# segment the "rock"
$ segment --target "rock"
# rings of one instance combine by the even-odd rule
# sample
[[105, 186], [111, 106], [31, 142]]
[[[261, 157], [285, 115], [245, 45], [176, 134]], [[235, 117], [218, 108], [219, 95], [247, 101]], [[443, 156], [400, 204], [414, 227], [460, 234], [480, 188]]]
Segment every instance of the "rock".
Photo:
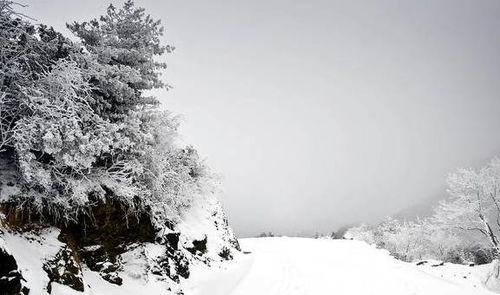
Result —
[[99, 272], [100, 276], [107, 281], [113, 284], [121, 285], [123, 280], [119, 276], [117, 271], [121, 268], [120, 261], [120, 256], [111, 257], [110, 258], [105, 249], [102, 245], [90, 245], [92, 246], [87, 246], [80, 249], [80, 256], [83, 262], [88, 266], [90, 270], [94, 271]]
[[25, 295], [29, 293], [29, 289], [23, 286], [22, 281], [25, 281], [20, 273], [19, 273], [17, 264], [15, 258], [11, 255], [4, 249], [0, 247], [0, 295], [10, 295], [25, 294]]
[[123, 280], [122, 279], [118, 274], [118, 270], [120, 270], [121, 266], [119, 260], [116, 260], [114, 263], [108, 260], [102, 263], [98, 263], [97, 266], [101, 266], [99, 272], [101, 277], [112, 284], [121, 285]]
[[160, 258], [157, 262], [158, 266], [153, 268], [152, 273], [159, 275], [165, 275], [171, 279], [176, 282], [180, 282], [180, 277], [184, 278], [188, 278], [190, 274], [189, 267], [189, 260], [182, 252], [178, 251], [171, 253], [167, 251], [164, 256]]
[[72, 251], [68, 247], [64, 247], [55, 255], [53, 259], [46, 262], [43, 266], [44, 271], [46, 272], [49, 278], [49, 282], [47, 286], [47, 290], [50, 294], [52, 288], [51, 284], [54, 282], [60, 283], [78, 291], [84, 291], [84, 287], [81, 269], [80, 265], [76, 261]]
[[102, 267], [102, 263], [106, 261], [108, 258], [105, 250], [103, 246], [99, 245], [94, 245], [90, 246], [84, 247], [80, 250], [80, 257], [84, 263], [88, 266], [90, 270], [95, 271], [100, 271]]
[[223, 247], [221, 251], [218, 255], [222, 258], [226, 260], [230, 260], [233, 259], [232, 253], [231, 252], [229, 248], [227, 247]]
[[174, 250], [178, 250], [178, 245], [179, 241], [180, 233], [176, 232], [177, 233], [169, 233], [165, 235], [165, 239], [169, 247]]
[[205, 236], [204, 239], [200, 240], [194, 240], [192, 241], [193, 247], [189, 247], [185, 249], [187, 250], [193, 254], [202, 255], [206, 253], [207, 249], [207, 236]]
[[104, 273], [100, 274], [102, 278], [109, 282], [113, 284], [120, 285], [122, 285], [123, 280], [122, 279], [122, 278], [118, 276], [118, 273], [114, 272], [112, 273]]

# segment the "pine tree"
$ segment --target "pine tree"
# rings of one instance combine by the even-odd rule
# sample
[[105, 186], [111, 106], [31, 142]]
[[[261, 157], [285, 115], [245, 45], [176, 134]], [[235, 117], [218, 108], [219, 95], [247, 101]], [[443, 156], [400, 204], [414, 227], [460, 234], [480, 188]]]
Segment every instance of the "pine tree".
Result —
[[95, 88], [93, 95], [95, 101], [93, 105], [98, 113], [113, 120], [120, 120], [130, 111], [141, 109], [145, 107], [155, 106], [158, 102], [156, 98], [143, 96], [143, 91], [166, 86], [160, 78], [160, 70], [166, 68], [166, 64], [155, 59], [164, 53], [173, 51], [173, 47], [161, 45], [160, 39], [164, 31], [159, 21], [153, 20], [150, 15], [145, 15], [144, 8], [136, 8], [131, 0], [127, 0], [123, 8], [117, 9], [112, 5], [108, 7], [106, 15], [102, 16], [98, 19], [80, 23], [76, 22], [67, 25], [70, 30], [81, 39], [85, 47], [96, 58], [88, 62], [88, 66], [92, 76], [90, 81]]

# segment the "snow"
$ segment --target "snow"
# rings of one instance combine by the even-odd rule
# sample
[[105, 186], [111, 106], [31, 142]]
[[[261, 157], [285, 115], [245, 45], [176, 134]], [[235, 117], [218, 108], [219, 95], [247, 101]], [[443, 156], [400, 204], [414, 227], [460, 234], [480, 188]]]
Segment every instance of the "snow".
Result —
[[[82, 264], [82, 272], [84, 291], [80, 292], [55, 282], [51, 283], [52, 295], [68, 295], [72, 294], [91, 295], [100, 295], [175, 294], [180, 290], [180, 286], [163, 274], [155, 274], [153, 270], [164, 257], [166, 252], [166, 247], [160, 244], [152, 243], [129, 244], [127, 250], [120, 255], [117, 273], [123, 281], [121, 286], [112, 284], [102, 278], [98, 272], [92, 271]], [[180, 250], [186, 253], [189, 264], [200, 270], [211, 273], [213, 269], [208, 265], [227, 265], [235, 270], [233, 275], [242, 275], [247, 272], [241, 271], [243, 263], [222, 263], [223, 258], [219, 254], [224, 248], [230, 249], [233, 255], [238, 253], [229, 242], [234, 236], [226, 221], [225, 215], [218, 201], [213, 194], [202, 196], [203, 200], [184, 210], [180, 220], [176, 225], [175, 232], [180, 232], [179, 245], [186, 247], [192, 246], [192, 241], [207, 238], [207, 252], [201, 256], [193, 256], [185, 249]], [[47, 288], [49, 281], [48, 275], [43, 269], [43, 264], [50, 260], [67, 245], [57, 239], [61, 230], [52, 227], [24, 232], [0, 231], [0, 247], [4, 248], [15, 257], [21, 273], [28, 283], [24, 284], [30, 289], [30, 294], [48, 295]], [[85, 246], [86, 250], [97, 250], [101, 245]], [[170, 272], [175, 273], [174, 265], [170, 264]], [[208, 282], [204, 282], [202, 286], [207, 286]], [[230, 290], [235, 286], [228, 285]], [[219, 294], [216, 291], [208, 294]], [[243, 259], [248, 258], [240, 255]], [[1, 216], [0, 221], [5, 217]]]
[[[84, 266], [82, 270], [85, 287], [84, 292], [80, 292], [63, 285], [53, 282], [51, 295], [111, 295], [162, 294], [169, 295], [174, 293], [167, 291], [172, 285], [170, 281], [151, 277], [147, 272], [147, 264], [149, 259], [161, 253], [161, 246], [150, 243], [145, 244], [123, 254], [122, 258], [123, 268], [121, 275], [123, 279], [123, 286], [111, 284], [103, 279], [98, 273], [90, 270]], [[55, 255], [65, 245], [56, 239], [60, 230], [53, 228], [46, 228], [36, 234], [30, 233], [19, 234], [6, 231], [0, 238], [0, 247], [6, 248], [15, 258], [21, 273], [27, 281], [26, 285], [30, 290], [30, 294], [48, 294], [46, 289], [49, 279], [43, 268], [43, 264]]]
[[[87, 285], [84, 293], [78, 292], [74, 294], [87, 295], [135, 295], [140, 294], [163, 295], [169, 295], [173, 293], [167, 291], [169, 286], [164, 282], [154, 279], [150, 280], [146, 277], [137, 278], [129, 274], [122, 276], [123, 280], [123, 284], [120, 286], [112, 284], [106, 281], [96, 272], [86, 269], [82, 272], [84, 273], [85, 282]], [[58, 293], [53, 292], [52, 295], [67, 295], [64, 292]]]
[[51, 228], [41, 230], [38, 234], [33, 233], [29, 233], [22, 235], [14, 234], [10, 232], [5, 232], [0, 239], [4, 240], [4, 246], [15, 258], [19, 269], [24, 278], [27, 282], [26, 285], [30, 290], [34, 290], [34, 294], [40, 294], [46, 287], [49, 281], [47, 275], [43, 269], [44, 262], [54, 256], [60, 250], [63, 245], [57, 238], [59, 234], [59, 230]]
[[176, 226], [175, 230], [181, 233], [180, 239], [179, 243], [185, 247], [192, 247], [192, 240], [202, 240], [207, 238], [207, 252], [204, 256], [212, 260], [220, 260], [219, 254], [224, 247], [231, 247], [229, 241], [234, 235], [231, 229], [226, 223], [225, 214], [220, 203], [215, 195], [209, 194], [198, 196], [199, 200], [195, 202], [181, 214], [181, 220]]
[[252, 254], [238, 254], [234, 261], [215, 266], [210, 270], [199, 267], [192, 268], [192, 277], [183, 282], [186, 295], [216, 294], [221, 295], [247, 295], [262, 294], [271, 295], [372, 294], [399, 295], [403, 294], [424, 295], [452, 295], [495, 294], [488, 291], [480, 284], [481, 278], [488, 269], [489, 265], [474, 267], [448, 264], [432, 268], [431, 263], [419, 266], [415, 264], [399, 261], [390, 256], [387, 251], [378, 249], [361, 241], [295, 238], [281, 237], [279, 238], [257, 238], [240, 240], [243, 250]]
[[[185, 295], [253, 295], [257, 294], [276, 295], [371, 294], [398, 295], [404, 294], [421, 295], [481, 295], [494, 294], [483, 287], [484, 276], [491, 270], [491, 265], [476, 266], [472, 267], [447, 263], [442, 266], [432, 266], [441, 264], [437, 261], [429, 261], [422, 265], [399, 261], [390, 256], [387, 251], [378, 249], [361, 241], [279, 237], [277, 238], [257, 238], [240, 240], [243, 252], [234, 252], [235, 259], [231, 261], [222, 261], [210, 260], [209, 265], [198, 260], [191, 260], [191, 275], [189, 279], [181, 279], [181, 286], [175, 286], [169, 281], [149, 273], [149, 263], [164, 252], [161, 245], [147, 243], [132, 248], [122, 255], [122, 268], [119, 275], [123, 278], [123, 285], [119, 286], [108, 283], [97, 273], [83, 267], [85, 291], [80, 292], [56, 283], [52, 283], [52, 295], [98, 295], [173, 294], [168, 288], [182, 288]], [[47, 294], [45, 289], [48, 279], [42, 268], [43, 261], [54, 255], [64, 245], [57, 240], [58, 230], [46, 228], [36, 236], [20, 235], [6, 232], [0, 240], [0, 246], [5, 247], [16, 257], [21, 272], [28, 282], [28, 287], [36, 294]]]
[[210, 268], [203, 264], [191, 265], [191, 275], [189, 279], [182, 282], [184, 291], [186, 295], [204, 295], [208, 294], [219, 295], [223, 295], [230, 294], [238, 285], [248, 273], [252, 266], [253, 260], [253, 256], [246, 255], [239, 253], [232, 262], [230, 261], [214, 264]]

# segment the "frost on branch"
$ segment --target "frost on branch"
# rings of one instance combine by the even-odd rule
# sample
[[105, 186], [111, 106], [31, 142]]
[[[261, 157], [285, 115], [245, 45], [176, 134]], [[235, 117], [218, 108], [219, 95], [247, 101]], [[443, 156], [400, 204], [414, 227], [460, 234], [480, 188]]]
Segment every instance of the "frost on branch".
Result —
[[183, 208], [189, 207], [199, 194], [214, 191], [214, 178], [192, 147], [183, 147], [176, 143], [178, 123], [175, 117], [159, 109], [157, 99], [144, 95], [144, 91], [165, 86], [160, 79], [160, 71], [166, 65], [156, 60], [157, 56], [174, 48], [159, 43], [163, 30], [159, 22], [144, 13], [144, 9], [135, 7], [130, 0], [120, 9], [110, 6], [105, 15], [98, 20], [67, 25], [83, 42], [77, 45], [45, 25], [33, 26], [24, 18], [12, 12], [11, 2], [0, 1], [0, 21], [2, 25], [0, 51], [0, 156], [14, 163], [13, 171], [17, 171], [17, 190], [12, 194], [0, 194], [10, 213], [37, 214], [41, 218], [56, 222], [70, 223], [78, 220], [78, 216], [91, 214], [89, 210], [95, 200], [112, 198], [129, 213], [147, 212], [157, 224], [175, 221]]
[[[351, 228], [348, 232], [348, 236], [357, 239], [362, 240], [388, 250], [397, 258], [407, 261], [431, 258], [458, 263], [484, 263], [495, 261], [496, 268], [500, 269], [498, 261], [500, 252], [499, 244], [500, 226], [500, 160], [496, 158], [481, 169], [459, 169], [448, 176], [448, 188], [449, 198], [441, 202], [434, 210], [434, 214], [427, 218], [414, 221], [396, 220], [390, 218], [376, 226], [362, 226]], [[494, 281], [499, 282], [500, 278], [497, 277]]]
[[[163, 30], [159, 21], [154, 20], [128, 0], [122, 8], [109, 7], [104, 16], [87, 22], [70, 24], [68, 28], [78, 37], [81, 43], [75, 43], [45, 25], [34, 25], [12, 9], [13, 2], [0, 0], [0, 227], [23, 235], [31, 231], [38, 237], [38, 230], [47, 227], [58, 236], [50, 239], [65, 250], [32, 260], [47, 262], [43, 266], [31, 267], [47, 274], [49, 281], [43, 288], [50, 291], [51, 283], [60, 283], [80, 291], [88, 286], [81, 272], [82, 264], [99, 273], [104, 280], [119, 285], [128, 267], [120, 262], [134, 253], [154, 249], [154, 254], [137, 260], [146, 263], [138, 279], [163, 281], [166, 290], [174, 290], [172, 284], [189, 276], [189, 263], [195, 259], [208, 263], [214, 260], [229, 259], [238, 246], [219, 203], [215, 200], [213, 194], [217, 189], [217, 180], [193, 147], [179, 145], [177, 118], [159, 107], [159, 100], [144, 93], [149, 90], [166, 86], [160, 78], [164, 63], [157, 58], [163, 53], [172, 51], [173, 47], [161, 45], [160, 39]], [[203, 257], [189, 253], [190, 244], [197, 240], [203, 235], [207, 251]], [[32, 241], [23, 237], [27, 247]], [[39, 245], [47, 245], [43, 237]], [[41, 289], [34, 288], [32, 292], [40, 293]]]

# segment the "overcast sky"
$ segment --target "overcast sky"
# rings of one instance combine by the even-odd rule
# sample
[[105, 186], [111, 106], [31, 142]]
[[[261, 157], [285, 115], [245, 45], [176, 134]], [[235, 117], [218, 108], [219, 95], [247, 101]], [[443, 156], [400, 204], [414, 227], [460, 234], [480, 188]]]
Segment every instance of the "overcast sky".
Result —
[[[428, 1], [424, 0], [364, 1], [208, 1], [150, 0], [137, 2], [166, 26], [165, 40], [177, 48], [167, 59], [169, 66], [165, 79], [175, 87], [172, 91], [159, 93], [166, 107], [184, 116], [182, 132], [185, 141], [195, 145], [213, 169], [224, 175], [224, 193], [221, 198], [233, 227], [239, 236], [255, 235], [263, 231], [291, 234], [303, 232], [329, 231], [345, 224], [376, 221], [384, 216], [436, 197], [445, 197], [445, 175], [458, 167], [482, 164], [500, 151], [500, 1]], [[27, 0], [26, 13], [65, 32], [64, 22], [89, 19], [103, 13], [108, 2], [100, 0]]]

